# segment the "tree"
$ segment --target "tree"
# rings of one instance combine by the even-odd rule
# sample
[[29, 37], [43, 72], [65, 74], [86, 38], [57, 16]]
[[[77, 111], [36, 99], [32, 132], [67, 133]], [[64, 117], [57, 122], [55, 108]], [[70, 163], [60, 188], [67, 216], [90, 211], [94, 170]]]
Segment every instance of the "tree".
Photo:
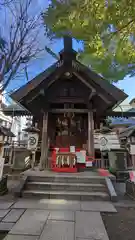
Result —
[[3, 92], [7, 87], [11, 80], [15, 79], [24, 69], [25, 71], [27, 66], [31, 60], [36, 58], [40, 54], [42, 50], [39, 46], [38, 35], [42, 26], [40, 16], [33, 16], [30, 13], [32, 6], [33, 0], [23, 0], [15, 1], [17, 0], [7, 1], [5, 2], [6, 6], [0, 8], [0, 13], [2, 16], [3, 9], [7, 8], [6, 9], [7, 16], [9, 20], [7, 30], [3, 19], [0, 24], [0, 29], [4, 28], [5, 36], [1, 34], [0, 39], [0, 92]]
[[3, 6], [4, 6], [12, 2], [14, 0], [1, 0], [0, 5]]
[[59, 0], [52, 0], [47, 10], [43, 14], [44, 21], [47, 33], [49, 37], [61, 37], [66, 34], [70, 34], [70, 35], [78, 40], [83, 40], [83, 45], [84, 49], [80, 53], [79, 57], [86, 65], [90, 66], [99, 73], [109, 80], [117, 81], [124, 78], [128, 74], [131, 76], [135, 74], [135, 19], [134, 17], [135, 1], [131, 0], [120, 0], [122, 1], [112, 0], [108, 1], [102, 0]]

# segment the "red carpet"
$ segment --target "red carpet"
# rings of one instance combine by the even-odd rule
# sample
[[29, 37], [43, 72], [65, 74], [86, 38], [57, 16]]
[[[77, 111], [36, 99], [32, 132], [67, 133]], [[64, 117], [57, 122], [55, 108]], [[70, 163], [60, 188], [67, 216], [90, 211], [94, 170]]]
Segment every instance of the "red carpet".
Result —
[[98, 172], [100, 176], [102, 176], [109, 177], [113, 175], [106, 169], [98, 169]]

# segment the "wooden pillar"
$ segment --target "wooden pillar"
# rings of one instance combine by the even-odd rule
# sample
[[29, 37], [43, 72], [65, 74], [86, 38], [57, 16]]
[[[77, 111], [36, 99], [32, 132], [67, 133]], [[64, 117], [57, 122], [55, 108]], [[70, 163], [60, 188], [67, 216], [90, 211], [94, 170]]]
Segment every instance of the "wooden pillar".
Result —
[[36, 151], [32, 151], [32, 155], [31, 164], [31, 169], [34, 170], [36, 157]]
[[132, 163], [132, 167], [134, 171], [135, 169], [135, 155], [131, 155]]
[[94, 112], [90, 111], [88, 113], [88, 152], [90, 156], [94, 157], [95, 153], [94, 155], [94, 126], [93, 117], [93, 113]]
[[48, 112], [44, 112], [43, 117], [43, 122], [42, 131], [42, 135], [41, 150], [40, 164], [39, 168], [40, 166], [40, 170], [42, 170], [48, 167], [48, 162], [47, 164], [48, 158], [47, 159], [48, 149], [48, 139], [47, 134], [48, 118]]

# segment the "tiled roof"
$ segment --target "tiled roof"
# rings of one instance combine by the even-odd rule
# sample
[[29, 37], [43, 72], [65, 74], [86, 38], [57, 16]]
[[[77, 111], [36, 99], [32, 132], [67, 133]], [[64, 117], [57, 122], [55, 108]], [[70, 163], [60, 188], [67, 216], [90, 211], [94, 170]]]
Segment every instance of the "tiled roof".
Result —
[[0, 127], [0, 133], [4, 135], [5, 136], [11, 137], [15, 137], [15, 135], [10, 131], [11, 130], [5, 127], [1, 126]]
[[129, 118], [112, 118], [112, 123], [109, 125], [113, 127], [113, 126], [118, 125], [127, 125], [128, 126], [135, 125], [135, 119]]
[[135, 108], [132, 108], [127, 111], [129, 112], [135, 112]]
[[119, 136], [120, 138], [124, 138], [127, 137], [125, 138], [132, 136], [135, 132], [135, 125], [132, 126], [127, 128], [121, 132], [120, 132]]

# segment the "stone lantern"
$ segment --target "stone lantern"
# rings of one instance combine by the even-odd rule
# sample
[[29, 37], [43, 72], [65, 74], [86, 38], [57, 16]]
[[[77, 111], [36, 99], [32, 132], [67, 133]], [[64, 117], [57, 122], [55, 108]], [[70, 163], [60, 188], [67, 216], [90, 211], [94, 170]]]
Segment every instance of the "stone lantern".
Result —
[[28, 133], [28, 140], [27, 149], [31, 151], [32, 157], [31, 166], [34, 171], [35, 159], [35, 157], [38, 144], [39, 134], [40, 130], [38, 128], [31, 126], [26, 128], [22, 131], [24, 131]]
[[3, 175], [4, 166], [5, 158], [3, 157], [4, 153], [4, 146], [8, 144], [9, 144], [8, 141], [8, 137], [13, 137], [15, 136], [9, 129], [2, 126], [0, 128], [0, 195], [2, 195], [4, 194], [8, 191], [7, 186], [7, 175]]
[[5, 145], [9, 145], [10, 144], [9, 141], [9, 137], [12, 138], [16, 136], [7, 128], [2, 126], [0, 128], [0, 156], [4, 157], [3, 156], [4, 148]]
[[130, 127], [121, 132], [120, 132], [119, 136], [121, 143], [122, 146], [125, 147], [125, 150], [126, 148], [130, 157], [129, 159], [131, 163], [130, 162], [131, 167], [129, 168], [133, 168], [135, 171], [135, 126], [131, 126], [133, 127]]

